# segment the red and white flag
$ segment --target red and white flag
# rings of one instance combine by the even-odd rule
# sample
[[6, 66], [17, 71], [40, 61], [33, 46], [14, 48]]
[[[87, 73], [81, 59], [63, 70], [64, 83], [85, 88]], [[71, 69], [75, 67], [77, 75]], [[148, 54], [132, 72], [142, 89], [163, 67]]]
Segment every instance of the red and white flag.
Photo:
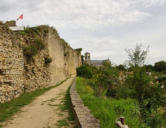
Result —
[[21, 19], [23, 19], [23, 14], [21, 14], [17, 19], [17, 21]]

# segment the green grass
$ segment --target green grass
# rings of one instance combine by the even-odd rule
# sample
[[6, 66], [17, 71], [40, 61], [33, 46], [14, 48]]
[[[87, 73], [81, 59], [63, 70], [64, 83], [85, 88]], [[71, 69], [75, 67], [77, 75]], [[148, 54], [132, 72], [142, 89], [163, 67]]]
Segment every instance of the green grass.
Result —
[[58, 128], [60, 128], [64, 126], [69, 126], [68, 122], [64, 119], [60, 120], [58, 120], [57, 124], [56, 124]]
[[76, 82], [76, 86], [77, 90], [81, 97], [84, 103], [91, 111], [95, 117], [99, 119], [101, 124], [101, 128], [114, 128], [116, 127], [115, 124], [116, 119], [121, 115], [123, 115], [125, 118], [126, 124], [131, 128], [143, 128], [142, 124], [140, 120], [140, 116], [138, 104], [136, 100], [130, 99], [118, 99], [120, 100], [114, 99], [110, 99], [103, 97], [95, 97], [93, 94], [93, 90], [88, 84], [88, 80], [83, 78], [78, 77]]
[[12, 100], [12, 101], [6, 103], [0, 104], [0, 122], [2, 122], [6, 120], [16, 113], [17, 112], [24, 106], [31, 103], [36, 97], [41, 95], [47, 91], [60, 85], [67, 80], [67, 79], [63, 81], [54, 86], [48, 87], [49, 88], [38, 89], [32, 92], [27, 92], [25, 93], [21, 96], [17, 98]]
[[65, 96], [65, 100], [64, 105], [65, 107], [64, 108], [68, 109], [69, 116], [68, 117], [69, 122], [70, 121], [74, 121], [74, 115], [72, 109], [72, 105], [69, 91], [70, 89], [70, 87], [67, 91], [66, 95]]
[[74, 115], [72, 111], [72, 105], [69, 92], [70, 88], [69, 88], [66, 93], [65, 96], [65, 97], [62, 102], [62, 104], [59, 104], [58, 109], [59, 109], [63, 112], [64, 111], [68, 111], [69, 116], [68, 117], [69, 122], [70, 121], [74, 121]]
[[[61, 112], [66, 111], [68, 112], [68, 118], [63, 119], [59, 120], [58, 121], [56, 125], [58, 128], [60, 128], [64, 126], [69, 126], [69, 123], [74, 121], [74, 115], [72, 111], [72, 105], [70, 97], [70, 93], [69, 92], [70, 88], [69, 88], [66, 93], [64, 99], [63, 99], [61, 104], [58, 105], [58, 108]], [[59, 116], [63, 116], [63, 113], [59, 113], [58, 112]]]

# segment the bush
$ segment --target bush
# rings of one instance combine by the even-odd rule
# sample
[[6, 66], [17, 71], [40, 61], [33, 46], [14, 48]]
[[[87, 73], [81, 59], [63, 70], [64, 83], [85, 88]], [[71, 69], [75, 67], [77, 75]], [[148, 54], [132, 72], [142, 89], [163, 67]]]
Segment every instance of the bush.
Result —
[[49, 65], [52, 61], [52, 58], [48, 56], [44, 57], [44, 59], [45, 65]]
[[23, 49], [23, 53], [26, 57], [30, 59], [34, 56], [40, 51], [45, 48], [45, 46], [42, 40], [38, 39], [35, 39], [37, 40], [33, 40], [35, 41], [33, 42], [27, 46], [24, 46]]
[[120, 71], [126, 71], [126, 69], [124, 65], [121, 64], [115, 67]]
[[78, 48], [74, 50], [77, 51], [79, 55], [80, 53], [81, 55], [82, 48]]
[[166, 81], [166, 76], [161, 76], [157, 78], [157, 81], [162, 82]]
[[153, 114], [152, 115], [148, 115], [150, 116], [146, 118], [146, 123], [150, 126], [152, 127], [150, 128], [159, 128], [164, 127], [165, 128], [166, 124], [166, 120], [165, 122], [166, 117], [166, 113], [162, 114], [159, 112], [153, 112]]
[[[147, 125], [151, 127], [153, 126], [157, 126], [155, 127], [153, 128], [158, 128], [160, 127], [157, 127], [162, 125], [162, 121], [158, 121], [158, 117], [155, 117], [158, 115], [155, 115], [154, 111], [157, 112], [159, 108], [164, 106], [166, 103], [166, 99], [165, 92], [166, 94], [165, 90], [160, 88], [155, 85], [152, 86], [150, 83], [150, 78], [146, 73], [146, 72], [145, 68], [137, 67], [136, 66], [133, 70], [133, 75], [128, 77], [125, 82], [124, 85], [124, 87], [126, 87], [130, 89], [134, 92], [131, 98], [135, 98], [138, 102], [140, 107], [141, 116], [144, 120]], [[128, 95], [129, 94], [130, 94], [130, 90], [129, 92], [125, 92], [125, 88], [123, 93], [123, 90], [122, 93], [120, 92], [118, 93], [122, 94], [125, 93]], [[124, 98], [123, 95], [118, 95], [121, 96]]]
[[93, 68], [88, 65], [82, 65], [81, 67], [77, 68], [77, 75], [83, 77], [88, 78], [92, 78], [93, 74], [92, 69]]
[[123, 99], [129, 98], [133, 98], [135, 96], [136, 92], [134, 89], [132, 89], [125, 87], [121, 87], [120, 89], [119, 87], [116, 93], [116, 98], [125, 98]]
[[119, 81], [117, 76], [118, 74], [118, 72], [113, 68], [109, 65], [106, 65], [104, 66], [97, 70], [97, 71], [93, 76], [93, 78], [91, 84], [92, 88], [95, 90], [95, 96], [103, 96], [107, 94], [107, 90], [109, 89], [111, 90], [115, 88], [117, 85], [118, 87]]
[[26, 27], [25, 29], [25, 33], [33, 35], [33, 36], [38, 35], [39, 35], [40, 31], [40, 28], [38, 27]]

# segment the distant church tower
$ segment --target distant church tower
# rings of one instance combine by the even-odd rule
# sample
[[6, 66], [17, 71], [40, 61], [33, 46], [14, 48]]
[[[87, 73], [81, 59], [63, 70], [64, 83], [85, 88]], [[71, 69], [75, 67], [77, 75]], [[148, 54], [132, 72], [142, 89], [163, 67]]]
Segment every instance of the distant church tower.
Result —
[[86, 60], [84, 60], [86, 64], [90, 64], [90, 53], [88, 52], [87, 51], [84, 55], [85, 59]]

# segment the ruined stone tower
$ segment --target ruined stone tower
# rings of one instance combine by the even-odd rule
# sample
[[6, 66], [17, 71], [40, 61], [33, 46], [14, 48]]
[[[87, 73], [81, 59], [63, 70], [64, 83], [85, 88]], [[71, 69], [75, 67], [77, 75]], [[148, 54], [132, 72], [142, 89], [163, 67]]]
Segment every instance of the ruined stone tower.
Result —
[[88, 52], [87, 51], [84, 55], [84, 59], [86, 64], [90, 64], [90, 53]]

